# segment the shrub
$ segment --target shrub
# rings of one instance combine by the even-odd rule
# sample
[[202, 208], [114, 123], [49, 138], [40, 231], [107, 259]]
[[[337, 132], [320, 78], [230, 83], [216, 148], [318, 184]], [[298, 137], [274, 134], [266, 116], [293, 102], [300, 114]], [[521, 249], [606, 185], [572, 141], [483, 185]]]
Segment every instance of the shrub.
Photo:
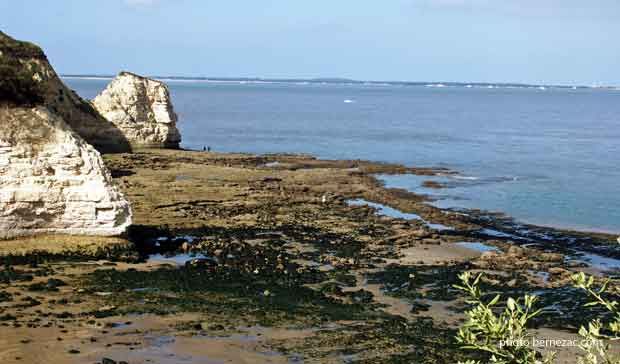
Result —
[[[470, 295], [467, 303], [474, 304], [473, 308], [466, 312], [468, 320], [455, 337], [462, 349], [475, 351], [485, 357], [485, 363], [512, 364], [550, 364], [554, 362], [555, 352], [544, 356], [528, 345], [532, 337], [527, 328], [528, 322], [539, 314], [541, 310], [534, 310], [537, 297], [528, 295], [518, 299], [508, 298], [503, 309], [499, 307], [500, 294], [485, 303], [479, 284], [482, 274], [473, 278], [470, 272], [465, 272], [459, 275], [462, 285], [454, 286]], [[611, 343], [620, 341], [620, 303], [616, 300], [620, 294], [620, 289], [616, 286], [612, 286], [612, 280], [608, 279], [597, 288], [595, 278], [581, 273], [572, 275], [573, 285], [586, 291], [593, 300], [585, 307], [603, 306], [610, 315], [612, 319], [605, 321], [600, 317], [579, 329], [581, 338], [579, 346], [584, 353], [578, 359], [579, 364], [620, 364], [620, 356], [610, 353]], [[479, 364], [481, 361], [471, 360], [464, 364]]]
[[[485, 303], [479, 284], [482, 274], [473, 279], [471, 272], [465, 272], [459, 275], [462, 285], [455, 285], [455, 287], [467, 293], [470, 298], [467, 302], [475, 306], [466, 313], [468, 320], [458, 333], [456, 339], [463, 349], [476, 351], [487, 357], [485, 362], [501, 364], [544, 364], [553, 362], [554, 354], [552, 353], [544, 357], [529, 345], [531, 335], [527, 329], [528, 322], [540, 313], [540, 310], [533, 310], [537, 297], [528, 295], [518, 299], [508, 298], [503, 309], [498, 307], [501, 296], [497, 295], [489, 301]], [[467, 364], [481, 363], [478, 361], [468, 361]]]
[[585, 305], [589, 307], [596, 306], [602, 306], [611, 314], [611, 320], [605, 322], [600, 318], [596, 319], [589, 323], [587, 327], [583, 326], [578, 330], [581, 337], [580, 348], [584, 351], [584, 355], [580, 358], [579, 362], [585, 364], [620, 364], [620, 355], [614, 355], [610, 353], [610, 344], [613, 342], [620, 342], [620, 303], [610, 297], [614, 296], [618, 299], [618, 287], [610, 288], [611, 279], [607, 279], [600, 287], [596, 287], [594, 278], [586, 276], [583, 272], [572, 275], [573, 285], [586, 291], [594, 300]]

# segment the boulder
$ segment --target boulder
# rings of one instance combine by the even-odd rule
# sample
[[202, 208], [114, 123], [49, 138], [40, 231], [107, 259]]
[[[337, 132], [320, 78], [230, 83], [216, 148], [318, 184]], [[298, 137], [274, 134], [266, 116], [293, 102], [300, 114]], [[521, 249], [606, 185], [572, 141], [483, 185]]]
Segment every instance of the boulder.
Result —
[[60, 117], [44, 106], [20, 106], [4, 102], [0, 104], [0, 239], [45, 233], [54, 233], [109, 236], [122, 234], [131, 223], [131, 210], [128, 202], [114, 184], [98, 152], [82, 138]]
[[64, 84], [53, 69], [43, 51], [37, 46], [31, 43], [15, 40], [0, 31], [0, 100], [10, 101], [19, 104], [39, 104], [44, 105], [54, 113], [60, 116], [75, 132], [101, 152], [127, 152], [131, 150], [129, 143], [122, 133], [115, 125], [104, 118], [94, 109], [91, 103], [81, 98]]
[[127, 72], [121, 72], [93, 101], [94, 107], [107, 119], [119, 128], [133, 147], [178, 148], [181, 140], [180, 134], [176, 126], [177, 118], [172, 105], [169, 91], [166, 85], [162, 82]]

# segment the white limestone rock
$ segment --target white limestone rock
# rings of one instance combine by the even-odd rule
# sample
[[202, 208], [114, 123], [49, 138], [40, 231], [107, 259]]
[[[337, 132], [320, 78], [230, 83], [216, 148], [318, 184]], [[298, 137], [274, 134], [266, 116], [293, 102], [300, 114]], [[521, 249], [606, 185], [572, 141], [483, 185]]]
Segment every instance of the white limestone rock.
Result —
[[115, 185], [98, 152], [75, 132], [62, 118], [43, 106], [19, 106], [8, 103], [0, 103], [0, 239], [45, 233], [112, 236], [122, 234], [131, 223], [132, 217], [130, 205]]
[[182, 137], [176, 127], [177, 116], [173, 109], [169, 91], [166, 85], [162, 82], [133, 74], [128, 72], [122, 72], [93, 100], [93, 104], [99, 113], [121, 130], [125, 137], [133, 147], [178, 148]]

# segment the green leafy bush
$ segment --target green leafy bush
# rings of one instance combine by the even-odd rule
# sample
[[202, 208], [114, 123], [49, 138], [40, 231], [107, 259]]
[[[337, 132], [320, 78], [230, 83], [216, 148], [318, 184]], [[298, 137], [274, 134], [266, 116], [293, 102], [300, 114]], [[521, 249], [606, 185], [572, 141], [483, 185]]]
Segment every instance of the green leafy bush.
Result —
[[[502, 310], [499, 306], [501, 295], [497, 295], [489, 301], [485, 303], [479, 284], [482, 274], [477, 275], [474, 279], [470, 272], [465, 272], [458, 276], [463, 284], [454, 286], [467, 293], [470, 298], [467, 302], [475, 306], [466, 313], [468, 320], [458, 333], [456, 339], [463, 349], [477, 351], [488, 357], [488, 362], [500, 364], [520, 364], [553, 363], [554, 354], [544, 357], [529, 344], [532, 337], [527, 328], [527, 324], [531, 319], [539, 314], [541, 310], [533, 310], [537, 297], [528, 295], [518, 299], [508, 298]], [[481, 363], [478, 361], [469, 361], [468, 364]]]
[[587, 364], [620, 364], [620, 355], [613, 355], [610, 351], [611, 343], [615, 342], [620, 343], [620, 303], [610, 297], [618, 297], [619, 292], [617, 287], [611, 288], [612, 279], [607, 279], [600, 287], [596, 287], [594, 278], [586, 276], [583, 272], [572, 275], [573, 285], [586, 291], [593, 300], [585, 306], [589, 307], [596, 306], [603, 306], [611, 315], [611, 319], [606, 322], [599, 318], [589, 323], [587, 327], [583, 326], [578, 330], [581, 337], [580, 348], [584, 351], [584, 355], [580, 359], [580, 363]]
[[[454, 286], [470, 295], [468, 302], [474, 307], [466, 312], [468, 320], [455, 337], [462, 349], [475, 351], [486, 358], [485, 363], [512, 364], [550, 364], [554, 362], [555, 353], [550, 353], [544, 356], [530, 345], [532, 336], [527, 327], [529, 322], [541, 312], [534, 308], [537, 297], [528, 295], [518, 299], [508, 298], [502, 309], [500, 305], [500, 294], [486, 302], [479, 286], [482, 273], [473, 278], [470, 272], [465, 272], [459, 275], [462, 284]], [[595, 279], [582, 273], [572, 275], [573, 285], [586, 291], [593, 300], [585, 307], [602, 306], [610, 313], [611, 319], [605, 322], [600, 318], [589, 323], [587, 327], [581, 327], [579, 331], [581, 338], [579, 345], [583, 352], [577, 361], [582, 364], [620, 364], [620, 356], [611, 354], [611, 343], [620, 342], [620, 303], [616, 300], [620, 294], [620, 290], [608, 279], [598, 288]], [[479, 364], [481, 361], [471, 360], [464, 364]]]

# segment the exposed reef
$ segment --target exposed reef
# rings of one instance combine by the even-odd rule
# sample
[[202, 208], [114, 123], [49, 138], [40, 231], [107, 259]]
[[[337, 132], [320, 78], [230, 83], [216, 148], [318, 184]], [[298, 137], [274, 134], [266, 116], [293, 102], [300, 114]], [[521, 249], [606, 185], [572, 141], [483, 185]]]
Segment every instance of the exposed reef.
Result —
[[[581, 306], [588, 298], [570, 289], [570, 272], [594, 268], [570, 259], [570, 246], [563, 244], [562, 236], [592, 245], [593, 241], [560, 230], [520, 241], [514, 234], [494, 232], [501, 227], [470, 213], [445, 211], [426, 204], [424, 198], [404, 190], [385, 188], [373, 174], [410, 173], [429, 175], [450, 171], [359, 161], [325, 161], [306, 156], [226, 154], [159, 149], [104, 156], [106, 164], [134, 207], [135, 217], [129, 236], [142, 260], [137, 262], [129, 251], [109, 254], [103, 262], [101, 252], [69, 255], [71, 263], [56, 254], [43, 261], [38, 254], [5, 257], [0, 272], [0, 348], [0, 361], [9, 364], [32, 361], [43, 356], [50, 363], [124, 361], [131, 364], [152, 362], [393, 363], [449, 363], [467, 359], [452, 340], [467, 304], [465, 295], [453, 288], [459, 272], [466, 270], [485, 272], [484, 290], [515, 297], [527, 292], [537, 294], [544, 312], [537, 321], [541, 337], [576, 337], [575, 327], [589, 319]], [[575, 348], [560, 348], [560, 356], [565, 363], [574, 363]], [[594, 235], [598, 245], [615, 237]]]

